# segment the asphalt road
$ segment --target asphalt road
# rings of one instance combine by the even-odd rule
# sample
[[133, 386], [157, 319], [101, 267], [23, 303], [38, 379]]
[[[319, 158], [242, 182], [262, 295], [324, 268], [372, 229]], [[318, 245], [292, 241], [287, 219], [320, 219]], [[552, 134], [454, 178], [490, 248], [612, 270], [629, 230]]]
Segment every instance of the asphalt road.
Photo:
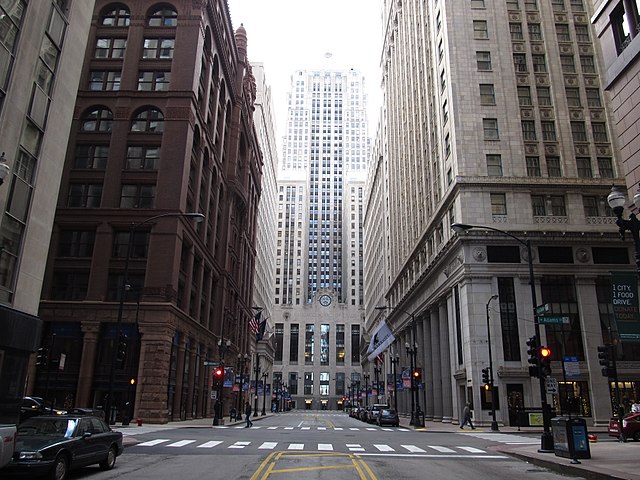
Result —
[[291, 412], [262, 419], [251, 428], [239, 426], [165, 428], [158, 426], [140, 427], [127, 432], [125, 453], [118, 459], [115, 469], [109, 472], [88, 468], [73, 474], [72, 479], [87, 478], [93, 480], [119, 479], [130, 480], [271, 479], [275, 480], [330, 479], [334, 480], [353, 479], [433, 479], [460, 480], [537, 478], [548, 480], [567, 478], [541, 467], [536, 467], [493, 450], [499, 443], [539, 443], [539, 436], [522, 434], [498, 434], [486, 431], [428, 432], [370, 425], [336, 412]]

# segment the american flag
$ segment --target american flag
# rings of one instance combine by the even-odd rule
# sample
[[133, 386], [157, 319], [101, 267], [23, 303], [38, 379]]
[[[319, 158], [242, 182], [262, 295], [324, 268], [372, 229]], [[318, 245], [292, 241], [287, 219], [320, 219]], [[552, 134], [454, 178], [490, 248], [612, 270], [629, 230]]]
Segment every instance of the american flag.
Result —
[[376, 356], [377, 361], [378, 365], [382, 365], [384, 362], [384, 353], [381, 353]]
[[260, 331], [260, 327], [261, 311], [259, 311], [250, 319], [249, 324], [249, 328], [252, 333], [256, 335], [258, 335]]

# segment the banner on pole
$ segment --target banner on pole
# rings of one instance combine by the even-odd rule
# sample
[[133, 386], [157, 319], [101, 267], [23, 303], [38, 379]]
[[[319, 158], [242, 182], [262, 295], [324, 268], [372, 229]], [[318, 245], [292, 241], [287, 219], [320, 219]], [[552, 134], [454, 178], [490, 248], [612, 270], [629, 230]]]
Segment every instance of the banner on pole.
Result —
[[618, 333], [620, 340], [627, 341], [640, 341], [640, 317], [638, 295], [637, 274], [629, 272], [612, 272], [612, 297], [613, 311]]
[[384, 320], [382, 320], [373, 332], [371, 340], [367, 351], [368, 355], [368, 360], [371, 361], [390, 346], [395, 339], [395, 338], [390, 329]]

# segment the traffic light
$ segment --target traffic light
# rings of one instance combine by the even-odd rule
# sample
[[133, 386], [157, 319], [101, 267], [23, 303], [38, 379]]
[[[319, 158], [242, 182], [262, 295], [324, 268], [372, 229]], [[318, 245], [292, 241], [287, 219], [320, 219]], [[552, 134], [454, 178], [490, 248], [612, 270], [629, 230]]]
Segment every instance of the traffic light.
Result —
[[611, 379], [616, 377], [616, 368], [614, 360], [614, 345], [602, 345], [597, 347], [598, 353], [599, 362], [602, 367], [602, 375], [606, 377]]
[[414, 381], [414, 385], [417, 387], [421, 381], [422, 379], [422, 372], [420, 368], [416, 368], [412, 373], [412, 376]]
[[39, 366], [45, 368], [47, 367], [48, 359], [48, 349], [45, 347], [40, 347], [42, 348], [38, 348], [36, 356], [36, 366]]
[[485, 385], [489, 385], [490, 383], [490, 371], [489, 367], [485, 367], [487, 368], [482, 369], [482, 381]]
[[221, 387], [224, 375], [224, 368], [221, 364], [220, 366], [215, 367], [213, 373], [213, 378], [214, 386], [217, 388]]
[[529, 357], [527, 362], [530, 364], [529, 369], [529, 375], [532, 377], [539, 377], [539, 366], [538, 345], [536, 337], [532, 336], [525, 344], [529, 347], [527, 351]]
[[127, 335], [123, 334], [120, 334], [118, 341], [116, 353], [116, 361], [115, 366], [119, 369], [124, 369], [125, 359], [126, 361], [127, 343]]
[[551, 376], [551, 350], [547, 347], [542, 346], [539, 350], [540, 368], [540, 376], [544, 378]]

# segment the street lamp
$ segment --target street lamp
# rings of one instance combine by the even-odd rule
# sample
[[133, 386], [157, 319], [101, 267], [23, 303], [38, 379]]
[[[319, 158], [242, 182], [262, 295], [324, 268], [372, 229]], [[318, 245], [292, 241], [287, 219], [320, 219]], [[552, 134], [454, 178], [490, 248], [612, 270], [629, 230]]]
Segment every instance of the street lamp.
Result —
[[379, 404], [380, 400], [380, 388], [379, 377], [382, 369], [380, 365], [378, 365], [377, 358], [375, 363], [374, 370], [375, 382], [376, 394], [376, 399]]
[[370, 373], [364, 373], [363, 375], [365, 382], [365, 407], [368, 407], [368, 397]]
[[249, 355], [245, 353], [244, 355], [238, 353], [238, 362], [240, 378], [240, 382], [238, 396], [238, 407], [237, 412], [242, 414], [243, 408], [242, 409], [243, 403], [243, 391], [245, 372], [245, 365], [249, 359]]
[[498, 424], [496, 420], [496, 399], [497, 395], [494, 382], [494, 374], [492, 358], [492, 351], [490, 331], [490, 317], [489, 308], [492, 301], [498, 298], [498, 295], [492, 295], [486, 305], [487, 333], [489, 364], [489, 382], [491, 394], [491, 412], [492, 416], [491, 429], [493, 431], [499, 431]]
[[393, 379], [394, 405], [394, 409], [398, 412], [397, 397], [397, 382], [397, 374], [396, 367], [400, 360], [400, 355], [397, 351], [395, 355], [391, 355], [392, 371]]
[[[640, 222], [634, 213], [630, 213], [628, 221], [622, 218], [626, 199], [623, 193], [613, 186], [610, 193], [607, 198], [609, 204], [617, 218], [616, 224], [619, 228], [620, 237], [624, 240], [624, 231], [630, 231], [634, 242], [635, 252], [635, 259], [638, 273], [640, 276]], [[637, 209], [640, 209], [640, 187], [638, 191], [634, 196], [633, 202]]]
[[262, 409], [261, 416], [265, 416], [266, 414], [265, 405], [266, 407], [266, 383], [268, 376], [268, 372], [264, 372], [262, 375], [263, 381], [263, 405]]
[[[406, 344], [407, 354], [411, 354], [411, 416], [410, 425], [412, 425], [416, 428], [420, 428], [424, 427], [420, 411], [418, 386], [416, 385], [413, 373], [416, 366], [416, 361], [418, 349], [417, 340], [417, 335], [415, 314], [396, 307], [392, 310], [397, 310], [407, 315], [411, 318], [411, 328], [412, 346], [407, 341]], [[386, 310], [391, 308], [388, 306], [376, 306], [374, 310]]]
[[[541, 346], [540, 326], [536, 309], [537, 303], [535, 284], [535, 279], [533, 271], [533, 263], [531, 241], [528, 239], [524, 240], [506, 231], [489, 226], [454, 223], [450, 227], [458, 234], [469, 230], [475, 228], [494, 231], [510, 237], [526, 247], [527, 251], [527, 257], [530, 281], [530, 288], [532, 301], [535, 335], [537, 344]], [[543, 418], [543, 432], [541, 436], [541, 447], [538, 452], [545, 453], [550, 453], [554, 452], [553, 437], [551, 433], [551, 427], [550, 408], [547, 402], [545, 376], [539, 375], [539, 385]]]
[[114, 424], [115, 418], [112, 423], [111, 409], [113, 404], [113, 396], [115, 369], [118, 351], [116, 344], [122, 333], [122, 320], [125, 296], [125, 292], [130, 288], [128, 281], [129, 266], [135, 231], [142, 226], [157, 219], [169, 217], [180, 217], [193, 219], [195, 223], [199, 223], [206, 217], [201, 213], [168, 212], [150, 217], [138, 223], [131, 223], [129, 227], [129, 233], [128, 244], [125, 259], [123, 275], [119, 290], [119, 303], [117, 319], [116, 335], [112, 350], [112, 357], [109, 372], [108, 392], [105, 404], [105, 414], [109, 424]]

